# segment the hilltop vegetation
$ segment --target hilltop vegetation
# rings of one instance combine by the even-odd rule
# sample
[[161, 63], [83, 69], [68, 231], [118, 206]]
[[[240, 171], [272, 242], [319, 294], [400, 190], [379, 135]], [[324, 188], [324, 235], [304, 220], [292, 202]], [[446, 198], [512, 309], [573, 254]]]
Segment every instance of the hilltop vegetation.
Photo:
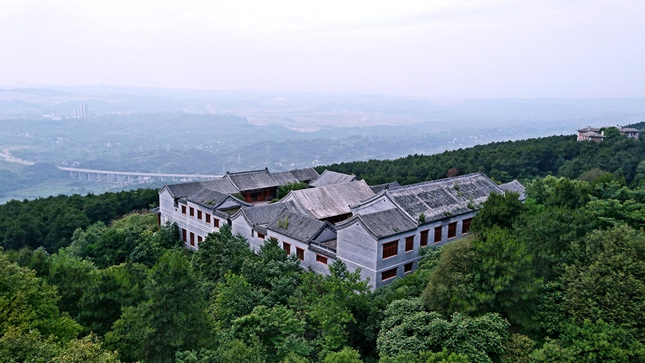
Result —
[[639, 165], [645, 158], [645, 143], [619, 135], [615, 137], [609, 137], [603, 142], [577, 142], [575, 136], [555, 136], [517, 141], [499, 142], [446, 152], [434, 155], [410, 155], [404, 158], [392, 160], [379, 160], [359, 161], [329, 165], [324, 168], [345, 173], [354, 174], [372, 184], [379, 184], [397, 180], [402, 184], [409, 184], [429, 180], [445, 178], [450, 169], [455, 168], [460, 175], [481, 171], [498, 182], [506, 182], [516, 179], [527, 181], [537, 177], [551, 175], [567, 177], [573, 179], [580, 177], [583, 173], [592, 169], [599, 169], [613, 174], [629, 183], [641, 180], [645, 174], [645, 164]]
[[[380, 163], [363, 178], [388, 177], [411, 182], [431, 177], [434, 170], [404, 174], [397, 163], [427, 162], [416, 166], [442, 165], [442, 178], [451, 167], [467, 173], [498, 157], [494, 170], [510, 174], [506, 177], [527, 180], [527, 201], [521, 204], [515, 194], [491, 195], [473, 221], [471, 235], [440, 248], [423, 248], [419, 269], [374, 292], [340, 261], [330, 266], [330, 277], [302, 270], [296, 256], [286, 256], [276, 240], [269, 240], [257, 255], [249, 250], [247, 241], [225, 228], [208, 236], [198, 252], [184, 251], [173, 226], [157, 226], [155, 216], [141, 211], [115, 219], [133, 209], [142, 209], [157, 197], [155, 191], [52, 198], [8, 203], [1, 210], [4, 251], [0, 251], [0, 303], [0, 335], [0, 357], [10, 357], [17, 362], [166, 362], [189, 363], [224, 362], [415, 362], [637, 362], [645, 360], [645, 188], [641, 183], [645, 169], [639, 160], [617, 153], [640, 152], [640, 141], [617, 138], [602, 144], [584, 143], [557, 137], [513, 143], [503, 143], [426, 157], [418, 156]], [[530, 167], [530, 161], [514, 169], [510, 161], [528, 159], [542, 151], [557, 158], [570, 150], [561, 166]], [[546, 174], [574, 170], [566, 164], [579, 166], [574, 179]], [[42, 229], [59, 217], [69, 224], [53, 229]], [[40, 230], [41, 239], [24, 238], [17, 232], [38, 235], [30, 230]], [[458, 166], [450, 163], [468, 155], [473, 157]]]

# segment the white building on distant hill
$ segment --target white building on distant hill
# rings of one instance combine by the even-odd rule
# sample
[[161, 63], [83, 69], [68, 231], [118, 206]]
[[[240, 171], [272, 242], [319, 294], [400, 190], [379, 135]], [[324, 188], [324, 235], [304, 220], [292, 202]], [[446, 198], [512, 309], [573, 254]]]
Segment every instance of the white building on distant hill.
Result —
[[[243, 236], [248, 240], [250, 248], [257, 251], [267, 238], [276, 238], [286, 253], [296, 255], [302, 266], [322, 274], [329, 274], [328, 264], [340, 259], [353, 271], [360, 268], [361, 276], [369, 280], [371, 286], [377, 288], [416, 269], [419, 249], [428, 246], [439, 246], [467, 235], [474, 215], [491, 193], [518, 192], [524, 199], [524, 187], [516, 181], [498, 186], [481, 172], [473, 174], [403, 186], [395, 182], [372, 187], [352, 175], [326, 171], [319, 176], [313, 169], [303, 169], [271, 174], [267, 169], [240, 173], [228, 173], [223, 179], [203, 182], [168, 185], [160, 190], [160, 221], [176, 223], [180, 229], [181, 237], [188, 248], [197, 249], [209, 233], [218, 231], [223, 222], [231, 225], [232, 232]], [[276, 196], [277, 187], [293, 181], [305, 182], [310, 188], [292, 191], [278, 202], [267, 203]]]

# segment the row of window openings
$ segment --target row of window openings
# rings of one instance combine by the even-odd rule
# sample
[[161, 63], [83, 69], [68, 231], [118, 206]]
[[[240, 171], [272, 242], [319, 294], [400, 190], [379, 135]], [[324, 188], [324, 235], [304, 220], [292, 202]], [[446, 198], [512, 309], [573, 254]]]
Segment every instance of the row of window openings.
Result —
[[[196, 211], [194, 207], [190, 207], [188, 208], [189, 214], [189, 216], [194, 217], [196, 212], [198, 220], [202, 220], [203, 214], [205, 217], [205, 223], [210, 224], [211, 222], [211, 215], [208, 213], [203, 213], [202, 211], [198, 210]], [[215, 228], [219, 228], [219, 219], [213, 217], [213, 225]], [[187, 213], [187, 207], [183, 205], [181, 206], [182, 214], [186, 215], [185, 214]]]
[[[299, 260], [303, 262], [304, 262], [305, 256], [305, 250], [301, 248], [297, 247], [295, 247], [296, 251], [296, 255]], [[316, 254], [316, 262], [323, 263], [321, 264], [327, 265], [328, 263], [328, 258], [322, 255], [318, 254]], [[287, 255], [291, 255], [291, 244], [284, 242], [282, 243], [283, 249], [287, 254]]]
[[[397, 241], [389, 242], [383, 244], [383, 259], [384, 259], [398, 255], [398, 239]], [[457, 233], [457, 221], [452, 223], [448, 224], [448, 234], [447, 238], [450, 239], [456, 237]], [[443, 226], [434, 227], [434, 243], [438, 243], [442, 241]], [[405, 252], [413, 251], [414, 247], [414, 236], [409, 236], [405, 238]], [[428, 243], [428, 234], [429, 230], [425, 230], [420, 232], [420, 247], [425, 247]], [[472, 218], [464, 219], [462, 225], [462, 234], [466, 234], [469, 232]]]
[[[382, 272], [381, 275], [381, 280], [384, 281], [391, 279], [397, 276], [398, 271], [398, 267], [396, 267]], [[412, 271], [413, 267], [413, 262], [408, 263], [403, 265], [404, 273], [406, 274]]]
[[201, 236], [197, 236], [197, 240], [196, 241], [195, 238], [195, 234], [192, 232], [187, 232], [187, 230], [183, 228], [182, 229], [182, 239], [184, 243], [189, 243], [191, 246], [196, 247], [195, 242], [197, 241], [198, 244], [202, 242], [203, 241], [203, 237]]

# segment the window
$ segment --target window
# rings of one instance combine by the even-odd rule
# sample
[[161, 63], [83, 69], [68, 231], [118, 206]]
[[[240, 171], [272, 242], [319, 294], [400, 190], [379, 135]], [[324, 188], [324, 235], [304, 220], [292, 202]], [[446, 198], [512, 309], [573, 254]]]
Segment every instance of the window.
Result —
[[394, 242], [385, 243], [381, 246], [383, 246], [383, 259], [390, 258], [388, 257], [396, 256], [398, 252], [398, 241], [394, 241]]
[[202, 220], [202, 211], [198, 210], [197, 213], [197, 218], [198, 220]]
[[464, 219], [462, 223], [462, 234], [466, 234], [469, 233], [470, 228], [472, 220], [472, 218], [467, 218], [469, 219]]
[[448, 239], [453, 238], [456, 236], [457, 226], [457, 222], [453, 222], [448, 225]]
[[182, 205], [181, 208], [182, 214], [184, 214], [185, 216], [186, 212], [186, 206]]
[[198, 243], [201, 243], [203, 240], [202, 236], [198, 236]]
[[404, 265], [404, 273], [408, 273], [412, 271], [413, 267], [413, 262], [411, 262]]
[[442, 226], [439, 226], [434, 229], [434, 243], [438, 243], [441, 242], [442, 238]]
[[393, 269], [388, 270], [381, 273], [382, 277], [382, 281], [384, 281], [393, 278], [397, 276], [397, 268], [393, 268]]
[[413, 250], [414, 248], [414, 236], [410, 236], [405, 238], [405, 252], [409, 252]]
[[194, 213], [195, 211], [193, 207], [189, 207], [189, 211], [190, 211], [189, 215], [192, 217], [194, 217]]
[[205, 222], [209, 224], [211, 223], [211, 215], [207, 213], [205, 215]]
[[291, 254], [290, 250], [291, 252], [291, 244], [284, 242], [283, 243], [283, 250], [287, 253], [285, 254], [289, 255]]
[[304, 261], [304, 258], [305, 250], [298, 247], [296, 247], [296, 254], [298, 258], [300, 261]]
[[424, 230], [426, 231], [421, 231], [420, 236], [420, 246], [423, 247], [427, 246], [428, 242], [428, 230]]
[[263, 240], [265, 239], [265, 235], [261, 233], [258, 232], [257, 234], [258, 238]]
[[195, 236], [193, 232], [190, 232], [190, 245], [193, 246], [195, 245]]
[[219, 228], [219, 219], [217, 218], [213, 218], [214, 227], [217, 228]]
[[187, 237], [187, 232], [183, 227], [182, 230], [182, 239], [184, 242], [188, 242]]
[[323, 264], [327, 265], [328, 258], [324, 256], [317, 254], [316, 255], [316, 261]]

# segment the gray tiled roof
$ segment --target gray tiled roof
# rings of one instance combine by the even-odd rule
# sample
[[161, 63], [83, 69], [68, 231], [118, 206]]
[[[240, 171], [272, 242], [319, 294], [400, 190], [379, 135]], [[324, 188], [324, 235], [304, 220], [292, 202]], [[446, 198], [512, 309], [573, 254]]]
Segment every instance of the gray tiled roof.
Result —
[[581, 129], [576, 130], [579, 132], [590, 132], [588, 131], [596, 132], [600, 131], [600, 128], [597, 128], [589, 126]]
[[401, 210], [396, 208], [366, 214], [357, 215], [348, 220], [338, 224], [338, 228], [342, 228], [342, 226], [350, 225], [358, 219], [361, 220], [371, 233], [378, 239], [384, 238], [393, 235], [417, 229], [417, 223], [414, 221]]
[[441, 219], [454, 215], [458, 215], [478, 208], [492, 192], [499, 193], [503, 192], [498, 186], [482, 173], [475, 173], [451, 178], [409, 185], [392, 190], [384, 191], [416, 221], [422, 212], [427, 222]]
[[293, 202], [295, 209], [300, 213], [309, 215], [317, 219], [323, 219], [345, 214], [350, 213], [350, 206], [360, 201], [369, 198], [375, 194], [364, 181], [360, 180], [355, 182], [329, 185], [321, 187], [291, 191], [283, 200], [283, 202]]
[[272, 175], [280, 185], [284, 185], [288, 183], [296, 183], [300, 182], [293, 174], [291, 171], [283, 171], [281, 172], [275, 172], [271, 173]]
[[510, 191], [515, 192], [519, 194], [519, 199], [522, 200], [526, 199], [526, 195], [525, 197], [526, 192], [525, 188], [519, 181], [515, 180], [511, 181], [511, 182], [499, 185], [499, 189], [500, 188], [505, 191]]
[[221, 193], [228, 194], [235, 194], [240, 192], [228, 179], [216, 179], [214, 180], [204, 181], [200, 184], [205, 188], [217, 191]]
[[300, 241], [307, 243], [326, 223], [304, 215], [285, 210], [278, 214], [278, 216], [266, 227], [267, 229], [287, 236]]
[[336, 172], [327, 170], [325, 170], [320, 176], [308, 184], [311, 187], [318, 187], [335, 184], [339, 184], [351, 182], [357, 180], [356, 176]]
[[267, 169], [262, 170], [241, 172], [235, 173], [228, 173], [223, 177], [228, 179], [241, 191], [246, 191], [277, 187], [281, 184], [271, 175]]
[[400, 187], [400, 185], [398, 181], [394, 181], [394, 182], [370, 186], [370, 187], [374, 193], [378, 193], [386, 189], [390, 189], [391, 190]]
[[261, 225], [265, 225], [271, 222], [281, 212], [286, 209], [285, 205], [281, 203], [274, 203], [268, 204], [255, 206], [251, 207], [243, 207], [240, 211], [244, 216], [248, 222], [252, 226]]
[[184, 198], [190, 195], [198, 190], [202, 188], [201, 182], [191, 182], [189, 183], [174, 184], [166, 185], [166, 187], [170, 192], [174, 198]]
[[319, 175], [314, 168], [304, 168], [302, 169], [297, 169], [291, 170], [291, 172], [294, 176], [297, 179], [302, 182], [309, 182], [319, 177]]
[[203, 206], [210, 209], [214, 209], [226, 199], [230, 195], [206, 188], [202, 188], [195, 192], [186, 198], [189, 201]]
[[640, 130], [635, 128], [629, 128], [625, 127], [620, 129], [621, 132], [636, 132], [640, 133]]

